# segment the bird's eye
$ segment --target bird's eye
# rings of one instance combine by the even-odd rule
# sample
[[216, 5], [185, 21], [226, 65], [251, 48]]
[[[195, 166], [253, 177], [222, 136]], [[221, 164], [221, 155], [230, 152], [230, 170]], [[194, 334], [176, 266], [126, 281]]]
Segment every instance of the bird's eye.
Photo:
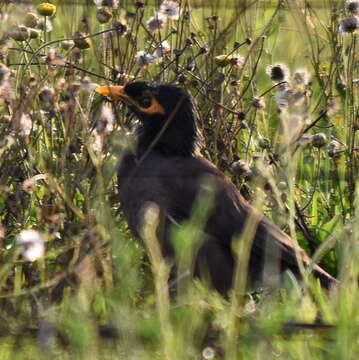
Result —
[[142, 97], [138, 102], [141, 107], [146, 108], [150, 107], [152, 103], [152, 101], [151, 97]]

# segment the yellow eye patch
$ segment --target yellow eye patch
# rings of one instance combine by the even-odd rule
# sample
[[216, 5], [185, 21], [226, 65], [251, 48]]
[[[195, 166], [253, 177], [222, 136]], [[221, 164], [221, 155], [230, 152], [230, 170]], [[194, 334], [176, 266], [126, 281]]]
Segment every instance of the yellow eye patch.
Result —
[[161, 104], [157, 100], [153, 95], [150, 95], [151, 99], [151, 105], [148, 107], [141, 107], [136, 100], [133, 99], [124, 92], [124, 86], [102, 86], [95, 89], [95, 91], [101, 94], [115, 99], [126, 100], [130, 102], [135, 106], [142, 112], [151, 115], [159, 114], [163, 115], [165, 114], [165, 110]]

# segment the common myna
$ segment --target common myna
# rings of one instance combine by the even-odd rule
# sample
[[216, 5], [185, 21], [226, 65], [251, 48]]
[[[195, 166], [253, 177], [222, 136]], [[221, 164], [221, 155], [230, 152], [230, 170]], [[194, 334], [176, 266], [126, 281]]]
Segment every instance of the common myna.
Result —
[[[137, 131], [137, 144], [134, 152], [128, 151], [122, 159], [118, 173], [118, 178], [121, 206], [130, 227], [136, 235], [140, 237], [143, 220], [143, 210], [147, 203], [155, 203], [159, 207], [163, 226], [160, 237], [164, 257], [174, 259], [174, 248], [170, 239], [171, 229], [190, 217], [204, 177], [209, 176], [215, 179], [216, 187], [213, 206], [203, 230], [203, 240], [197, 252], [194, 276], [203, 277], [205, 273], [214, 288], [224, 295], [231, 289], [236, 261], [232, 248], [232, 240], [241, 234], [249, 215], [255, 210], [241, 195], [232, 182], [213, 164], [200, 156], [196, 155], [196, 146], [198, 139], [197, 121], [198, 114], [193, 97], [184, 89], [165, 83], [151, 83], [139, 81], [122, 86], [103, 86], [97, 89], [100, 94], [124, 101], [132, 112], [138, 117], [140, 125]], [[251, 288], [263, 286], [263, 281], [272, 274], [265, 274], [268, 263], [274, 264], [281, 275], [288, 269], [297, 278], [301, 278], [293, 241], [265, 216], [260, 215], [250, 253], [248, 273], [248, 281]], [[313, 265], [313, 274], [319, 279], [323, 286], [328, 287], [337, 281], [319, 266]], [[305, 268], [311, 264], [311, 260], [302, 249], [296, 248]]]

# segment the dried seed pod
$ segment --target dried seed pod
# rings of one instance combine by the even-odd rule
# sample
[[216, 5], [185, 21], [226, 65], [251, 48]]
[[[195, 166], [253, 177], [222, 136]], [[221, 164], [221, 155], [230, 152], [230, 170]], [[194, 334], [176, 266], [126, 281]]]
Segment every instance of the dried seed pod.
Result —
[[319, 148], [323, 147], [327, 142], [327, 138], [325, 134], [323, 133], [318, 133], [314, 135], [313, 135], [311, 139], [312, 143], [313, 146]]

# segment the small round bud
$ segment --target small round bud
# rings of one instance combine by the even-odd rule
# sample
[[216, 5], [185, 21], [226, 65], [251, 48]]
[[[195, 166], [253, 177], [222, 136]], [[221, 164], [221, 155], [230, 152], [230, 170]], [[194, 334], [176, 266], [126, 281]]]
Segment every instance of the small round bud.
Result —
[[87, 38], [85, 34], [80, 32], [76, 32], [74, 36], [74, 43], [77, 48], [82, 50], [87, 49], [91, 47], [92, 43], [90, 38]]
[[24, 25], [28, 27], [35, 28], [37, 25], [39, 20], [36, 14], [29, 12], [31, 13], [27, 13], [24, 20]]
[[277, 185], [278, 189], [282, 191], [287, 189], [287, 183], [284, 181], [279, 181]]
[[46, 3], [42, 3], [37, 6], [37, 10], [40, 15], [47, 17], [53, 16], [56, 12], [56, 6], [50, 3], [48, 3], [44, 2]]
[[35, 39], [39, 37], [39, 31], [35, 29], [31, 28], [29, 30], [29, 35], [30, 39]]
[[251, 103], [252, 106], [257, 109], [264, 109], [265, 107], [265, 103], [263, 99], [264, 98], [258, 97], [254, 97]]
[[72, 40], [63, 40], [65, 41], [61, 41], [60, 46], [62, 49], [67, 50], [68, 50], [74, 46], [74, 41]]
[[119, 36], [123, 36], [127, 33], [128, 29], [127, 23], [119, 21], [114, 21], [113, 23], [113, 27], [114, 27], [116, 31]]
[[105, 24], [109, 22], [113, 17], [113, 15], [111, 11], [105, 8], [99, 8], [96, 13], [97, 20], [98, 20], [100, 24]]
[[30, 35], [30, 32], [28, 28], [24, 26], [19, 26], [11, 31], [9, 35], [13, 39], [20, 42], [24, 41], [28, 39]]
[[245, 119], [246, 115], [246, 113], [242, 111], [240, 111], [237, 116], [238, 116], [238, 120], [241, 121], [243, 121]]
[[339, 142], [335, 140], [333, 140], [329, 142], [328, 147], [328, 156], [335, 159], [340, 157], [340, 150], [341, 146]]
[[42, 88], [39, 93], [39, 99], [41, 103], [47, 104], [52, 102], [54, 98], [55, 94], [54, 90], [53, 89], [46, 86]]
[[139, 9], [144, 7], [146, 5], [141, 1], [136, 1], [135, 3], [135, 7]]
[[315, 147], [319, 148], [324, 146], [327, 142], [327, 138], [325, 134], [323, 133], [318, 133], [312, 136], [312, 145]]

